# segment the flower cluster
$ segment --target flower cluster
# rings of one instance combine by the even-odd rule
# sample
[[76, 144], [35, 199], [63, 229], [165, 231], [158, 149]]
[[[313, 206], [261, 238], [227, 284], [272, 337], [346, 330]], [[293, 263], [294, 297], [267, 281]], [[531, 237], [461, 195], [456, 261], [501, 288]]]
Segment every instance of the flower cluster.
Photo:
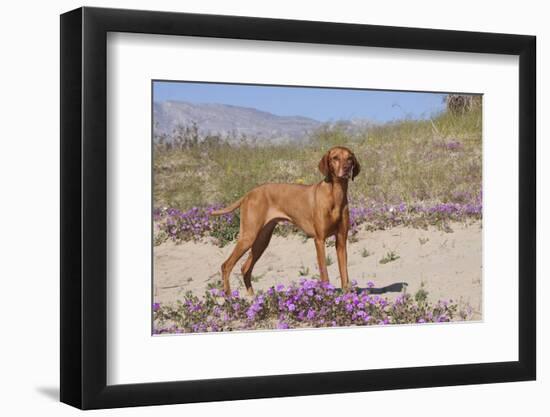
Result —
[[238, 290], [227, 296], [220, 288], [209, 289], [201, 299], [189, 292], [175, 306], [154, 304], [153, 309], [155, 334], [210, 332], [259, 329], [282, 329], [312, 327], [330, 327], [445, 322], [460, 319], [468, 319], [472, 311], [463, 312], [455, 302], [443, 300], [433, 304], [425, 300], [417, 300], [405, 291], [393, 301], [370, 292], [375, 283], [369, 282], [367, 288], [359, 288], [354, 281], [350, 290], [345, 292], [328, 283], [317, 280], [302, 279], [297, 283], [293, 283], [288, 286], [278, 285], [258, 294], [252, 298], [240, 296]]
[[364, 224], [368, 230], [381, 230], [400, 225], [419, 227], [426, 227], [429, 225], [439, 226], [450, 221], [463, 221], [467, 219], [481, 219], [482, 215], [482, 204], [479, 198], [474, 201], [466, 203], [445, 203], [427, 204], [423, 203], [407, 204], [403, 202], [395, 205], [383, 204], [375, 204], [357, 206], [350, 208], [350, 229], [352, 234], [356, 233], [359, 229], [360, 225]]
[[449, 141], [436, 143], [436, 147], [438, 147], [452, 152], [456, 152], [462, 150], [464, 146], [460, 141], [456, 140], [451, 140]]
[[224, 214], [219, 216], [212, 216], [213, 211], [223, 207], [219, 204], [202, 208], [194, 207], [186, 211], [182, 211], [175, 208], [168, 208], [164, 207], [154, 209], [153, 214], [153, 218], [155, 225], [155, 240], [157, 244], [168, 239], [178, 242], [185, 241], [197, 240], [207, 235], [226, 234], [230, 233], [229, 240], [233, 240], [236, 236], [238, 230], [239, 218], [233, 213]]
[[[414, 203], [408, 204], [403, 201], [399, 204], [369, 203], [354, 204], [350, 209], [350, 234], [354, 235], [363, 227], [369, 230], [382, 230], [400, 225], [426, 228], [430, 225], [446, 228], [448, 222], [482, 219], [482, 207], [481, 196], [472, 199], [460, 196], [465, 202], [430, 203]], [[198, 240], [206, 236], [213, 236], [221, 246], [236, 239], [239, 229], [239, 218], [237, 214], [231, 213], [219, 216], [211, 216], [212, 211], [218, 209], [222, 205], [215, 205], [204, 208], [194, 207], [186, 212], [173, 208], [158, 208], [154, 210], [155, 234], [155, 243], [159, 244], [166, 240], [170, 239], [176, 242]], [[300, 231], [290, 223], [279, 226], [279, 233], [285, 235]]]

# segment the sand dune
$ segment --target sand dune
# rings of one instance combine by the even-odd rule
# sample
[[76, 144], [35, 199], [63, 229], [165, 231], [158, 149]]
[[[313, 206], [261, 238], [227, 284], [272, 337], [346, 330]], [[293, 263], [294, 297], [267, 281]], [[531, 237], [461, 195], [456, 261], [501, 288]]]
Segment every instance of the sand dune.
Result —
[[[360, 287], [365, 287], [368, 280], [375, 282], [376, 288], [385, 288], [389, 290], [399, 290], [404, 282], [407, 286], [407, 291], [414, 294], [423, 283], [431, 301], [442, 299], [466, 302], [474, 309], [473, 319], [480, 319], [482, 308], [482, 234], [481, 221], [468, 225], [457, 223], [452, 224], [453, 234], [432, 228], [425, 230], [403, 227], [397, 227], [389, 230], [369, 232], [359, 231], [357, 242], [348, 243], [348, 264], [350, 279], [355, 279]], [[206, 241], [178, 244], [167, 242], [154, 248], [154, 302], [173, 303], [184, 293], [189, 290], [198, 295], [203, 294], [208, 284], [220, 280], [220, 266], [233, 249], [234, 243], [222, 248]], [[282, 237], [274, 235], [269, 247], [254, 268], [253, 285], [256, 290], [265, 289], [280, 283], [285, 284], [318, 274], [314, 244], [310, 238], [306, 241], [297, 236]], [[327, 254], [333, 262], [328, 268], [331, 283], [340, 286], [335, 247], [327, 247]], [[244, 256], [232, 272], [231, 287], [245, 293], [240, 267], [246, 256]], [[400, 257], [383, 265], [379, 262], [391, 250]], [[392, 299], [398, 292], [387, 291], [384, 295]]]

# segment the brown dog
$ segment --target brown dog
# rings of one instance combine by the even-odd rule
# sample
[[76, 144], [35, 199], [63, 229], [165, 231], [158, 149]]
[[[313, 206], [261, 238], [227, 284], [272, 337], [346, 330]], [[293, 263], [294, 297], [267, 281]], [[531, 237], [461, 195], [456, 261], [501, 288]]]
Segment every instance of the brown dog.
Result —
[[329, 282], [325, 254], [325, 241], [328, 236], [336, 235], [336, 249], [342, 288], [347, 289], [349, 284], [347, 268], [347, 250], [346, 245], [349, 226], [349, 214], [347, 192], [349, 178], [353, 179], [360, 173], [360, 165], [352, 151], [342, 146], [332, 147], [319, 161], [319, 169], [325, 178], [319, 183], [311, 185], [285, 184], [263, 184], [253, 189], [240, 199], [228, 207], [211, 213], [217, 215], [229, 213], [240, 207], [240, 231], [238, 241], [232, 253], [222, 265], [222, 275], [225, 293], [230, 294], [229, 276], [236, 262], [251, 248], [251, 253], [241, 268], [248, 294], [253, 294], [251, 279], [253, 267], [265, 250], [268, 245], [277, 222], [284, 220], [291, 222], [303, 230], [307, 236], [314, 238], [321, 281]]

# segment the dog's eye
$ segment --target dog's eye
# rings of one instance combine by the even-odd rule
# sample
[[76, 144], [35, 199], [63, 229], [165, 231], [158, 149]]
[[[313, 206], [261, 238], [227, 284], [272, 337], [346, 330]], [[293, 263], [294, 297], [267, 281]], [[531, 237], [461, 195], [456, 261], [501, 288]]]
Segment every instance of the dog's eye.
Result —
[[334, 156], [333, 158], [332, 156], [332, 160], [336, 161], [337, 160], [340, 158], [338, 156]]

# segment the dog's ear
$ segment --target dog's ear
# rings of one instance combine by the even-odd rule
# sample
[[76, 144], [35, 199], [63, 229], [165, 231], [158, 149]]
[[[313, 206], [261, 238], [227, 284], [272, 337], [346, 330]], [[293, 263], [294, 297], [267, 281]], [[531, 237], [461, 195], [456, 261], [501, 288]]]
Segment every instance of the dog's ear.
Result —
[[322, 158], [321, 159], [318, 166], [319, 170], [323, 175], [325, 178], [329, 178], [331, 173], [330, 171], [329, 160], [329, 152], [326, 152]]
[[352, 154], [353, 161], [353, 165], [352, 180], [353, 181], [356, 176], [360, 173], [360, 168], [361, 170], [360, 164], [354, 154]]

